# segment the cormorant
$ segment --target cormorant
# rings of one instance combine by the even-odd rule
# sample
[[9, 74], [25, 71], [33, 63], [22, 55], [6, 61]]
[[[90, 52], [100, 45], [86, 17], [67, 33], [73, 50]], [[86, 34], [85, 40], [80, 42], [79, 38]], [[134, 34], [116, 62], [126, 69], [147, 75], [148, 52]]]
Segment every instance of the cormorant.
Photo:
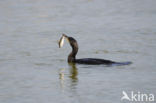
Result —
[[59, 48], [61, 48], [62, 47], [64, 43], [64, 39], [65, 39], [69, 42], [71, 47], [72, 47], [72, 52], [69, 54], [68, 59], [68, 63], [74, 63], [85, 64], [96, 65], [100, 64], [111, 65], [128, 65], [132, 63], [130, 62], [117, 62], [109, 60], [107, 60], [96, 58], [90, 58], [76, 59], [76, 55], [78, 51], [78, 45], [76, 40], [72, 37], [70, 37], [64, 34], [62, 34], [62, 38], [61, 36], [59, 43]]

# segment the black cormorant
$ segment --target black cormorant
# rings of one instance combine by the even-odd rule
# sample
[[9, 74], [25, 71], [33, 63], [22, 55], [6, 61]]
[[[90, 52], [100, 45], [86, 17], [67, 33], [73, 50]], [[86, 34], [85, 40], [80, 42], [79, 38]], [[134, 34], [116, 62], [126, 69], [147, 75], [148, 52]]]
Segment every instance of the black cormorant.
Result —
[[69, 42], [71, 47], [72, 47], [72, 51], [69, 55], [68, 58], [68, 62], [71, 63], [76, 63], [85, 64], [96, 65], [100, 64], [111, 65], [128, 65], [132, 63], [130, 62], [116, 62], [109, 60], [100, 59], [96, 58], [90, 58], [76, 59], [76, 55], [78, 51], [78, 45], [76, 40], [72, 37], [66, 36], [68, 35], [63, 34], [59, 42], [59, 47], [62, 47], [64, 43], [64, 39], [65, 39]]

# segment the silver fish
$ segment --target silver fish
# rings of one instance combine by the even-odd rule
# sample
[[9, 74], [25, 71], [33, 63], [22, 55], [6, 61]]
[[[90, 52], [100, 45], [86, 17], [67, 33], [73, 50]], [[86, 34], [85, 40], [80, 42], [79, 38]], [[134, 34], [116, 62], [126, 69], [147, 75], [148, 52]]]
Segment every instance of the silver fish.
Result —
[[61, 48], [63, 46], [65, 37], [64, 36], [63, 34], [62, 37], [60, 39], [59, 44], [59, 48]]

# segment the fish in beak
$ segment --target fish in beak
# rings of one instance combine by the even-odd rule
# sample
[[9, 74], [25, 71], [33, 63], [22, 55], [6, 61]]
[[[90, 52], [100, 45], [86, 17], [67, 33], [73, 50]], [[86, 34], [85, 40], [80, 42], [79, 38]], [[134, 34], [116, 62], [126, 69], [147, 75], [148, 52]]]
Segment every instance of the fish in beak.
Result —
[[62, 34], [62, 36], [59, 41], [59, 48], [63, 47], [64, 43], [65, 38], [68, 42], [69, 42], [68, 38], [69, 37], [64, 34]]

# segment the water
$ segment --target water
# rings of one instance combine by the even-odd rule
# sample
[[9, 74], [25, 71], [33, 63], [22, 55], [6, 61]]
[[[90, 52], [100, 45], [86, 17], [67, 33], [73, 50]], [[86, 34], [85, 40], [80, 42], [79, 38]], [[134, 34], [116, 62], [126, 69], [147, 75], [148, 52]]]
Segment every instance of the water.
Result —
[[[130, 91], [145, 93], [151, 93], [156, 95], [156, 52], [156, 13], [155, 0], [97, 0], [99, 1], [91, 0], [80, 0], [76, 1], [70, 0], [64, 0], [60, 1], [56, 0], [1, 0], [0, 3], [0, 79], [0, 103], [55, 103], [53, 102], [61, 103], [121, 103], [122, 91], [126, 91], [129, 95]], [[79, 50], [77, 58], [83, 58], [92, 57], [108, 59], [116, 61], [132, 61], [133, 65], [123, 66], [116, 66], [110, 67], [99, 65], [101, 66], [81, 65], [69, 65], [66, 60], [71, 48], [66, 41], [63, 48], [59, 49], [57, 42], [63, 33], [64, 33], [75, 38], [78, 42], [79, 46]], [[126, 101], [124, 102], [128, 103], [130, 102]]]

